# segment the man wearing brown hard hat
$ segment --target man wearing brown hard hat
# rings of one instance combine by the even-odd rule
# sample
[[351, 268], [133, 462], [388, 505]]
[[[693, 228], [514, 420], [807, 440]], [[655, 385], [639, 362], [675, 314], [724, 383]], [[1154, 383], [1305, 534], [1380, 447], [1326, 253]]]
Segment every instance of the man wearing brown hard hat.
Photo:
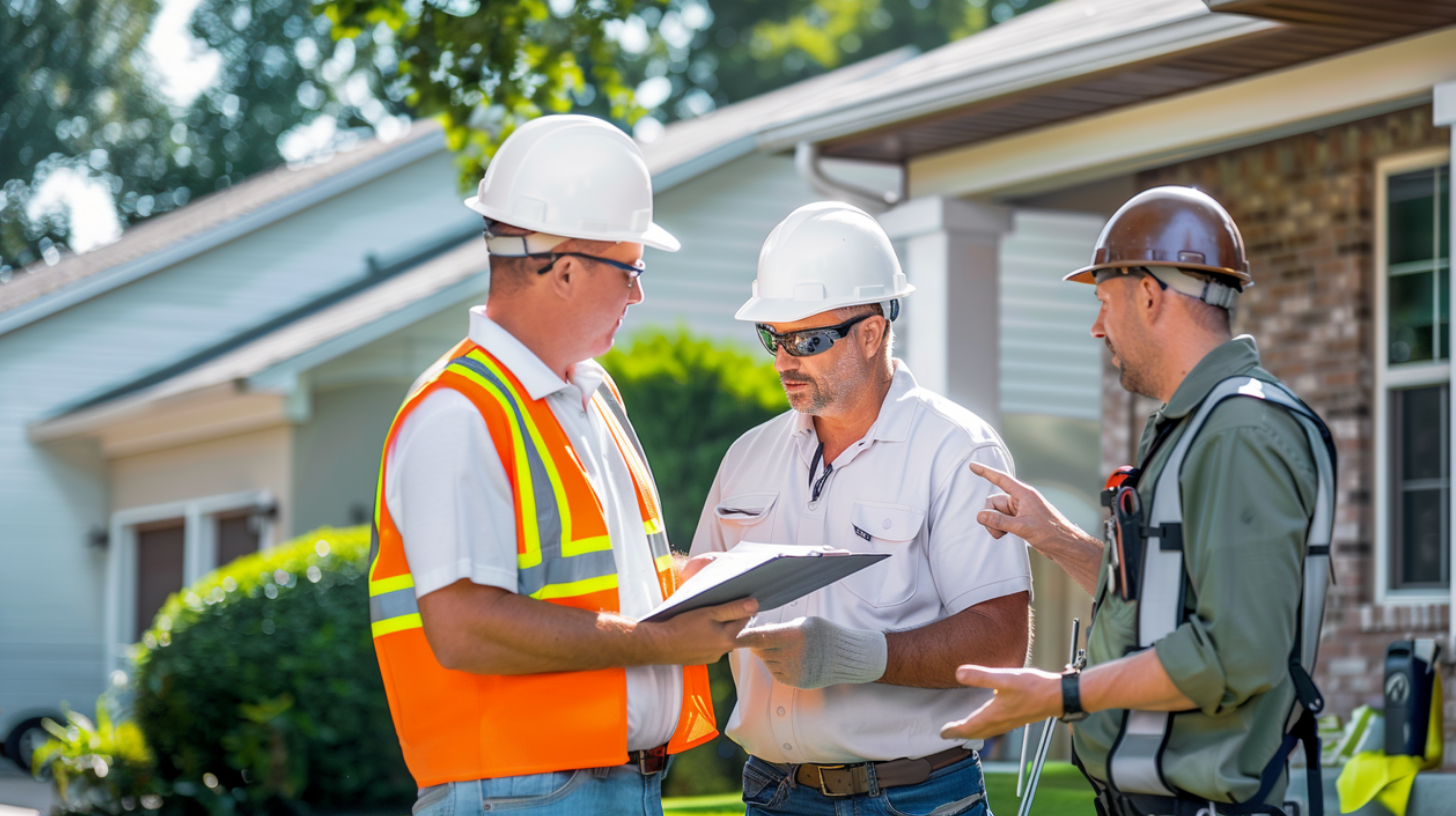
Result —
[[1309, 811], [1319, 815], [1318, 745], [1313, 718], [1323, 704], [1311, 680], [1322, 615], [1333, 513], [1334, 448], [1323, 422], [1261, 365], [1254, 337], [1232, 335], [1229, 324], [1240, 293], [1253, 284], [1237, 226], [1215, 199], [1189, 187], [1159, 187], [1134, 196], [1106, 224], [1090, 264], [1065, 279], [1094, 285], [1101, 307], [1090, 334], [1107, 345], [1124, 388], [1163, 402], [1144, 427], [1137, 465], [1117, 469], [1102, 497], [1111, 514], [1099, 539], [1074, 526], [1036, 490], [1006, 474], [972, 463], [971, 468], [1001, 488], [977, 518], [994, 535], [1013, 534], [1053, 560], [1095, 598], [1085, 658], [1061, 673], [962, 666], [957, 677], [964, 685], [995, 689], [993, 700], [943, 729], [946, 736], [972, 739], [1001, 734], [1030, 722], [1057, 716], [1073, 725], [1075, 758], [1095, 789], [1102, 816], [1195, 816], [1199, 814], [1286, 813], [1287, 757], [1303, 741], [1311, 770]]

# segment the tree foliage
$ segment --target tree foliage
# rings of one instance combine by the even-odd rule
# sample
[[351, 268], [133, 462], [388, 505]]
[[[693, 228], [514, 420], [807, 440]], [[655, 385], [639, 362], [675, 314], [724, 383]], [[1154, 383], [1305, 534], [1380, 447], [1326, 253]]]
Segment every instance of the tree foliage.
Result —
[[409, 87], [408, 103], [417, 114], [442, 119], [451, 149], [458, 153], [464, 185], [473, 182], [497, 145], [519, 125], [544, 113], [557, 113], [595, 105], [608, 117], [628, 125], [645, 112], [635, 105], [618, 64], [619, 45], [607, 35], [607, 23], [621, 20], [654, 0], [586, 0], [574, 4], [536, 0], [445, 0], [423, 3], [412, 0], [327, 0], [314, 7], [333, 21], [336, 35], [349, 37], [380, 26], [391, 32], [399, 51], [398, 76]]
[[715, 108], [747, 99], [850, 63], [910, 44], [925, 52], [1051, 2], [1047, 0], [673, 0], [665, 14], [649, 7], [628, 20], [623, 31], [631, 56], [625, 70], [631, 82], [657, 84], [647, 100], [655, 103], [654, 117], [666, 122], [701, 115]]
[[70, 231], [65, 212], [29, 214], [32, 193], [49, 174], [72, 167], [88, 174], [108, 174], [116, 194], [136, 185], [153, 192], [152, 178], [167, 171], [166, 161], [153, 145], [158, 121], [166, 118], [166, 111], [150, 91], [137, 55], [158, 7], [156, 0], [0, 0], [0, 185], [0, 277], [8, 277], [9, 268], [45, 258], [54, 262]]
[[377, 41], [374, 29], [336, 40], [327, 21], [314, 19], [307, 0], [203, 0], [191, 19], [191, 32], [218, 56], [217, 80], [184, 105], [164, 96], [144, 45], [158, 13], [158, 0], [0, 0], [0, 245], [0, 282], [16, 269], [42, 260], [53, 265], [74, 236], [65, 207], [42, 207], [35, 196], [55, 173], [64, 171], [105, 184], [124, 227], [283, 163], [288, 138], [307, 143], [306, 129], [325, 118], [326, 131], [314, 140], [319, 150], [401, 126], [394, 117], [403, 111], [390, 41]]

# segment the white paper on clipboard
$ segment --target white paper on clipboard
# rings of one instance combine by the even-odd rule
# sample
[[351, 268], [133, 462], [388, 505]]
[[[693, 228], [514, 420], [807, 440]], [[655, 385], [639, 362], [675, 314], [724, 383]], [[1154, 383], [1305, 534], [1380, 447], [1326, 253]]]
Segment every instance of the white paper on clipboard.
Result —
[[717, 558], [682, 584], [672, 596], [641, 619], [647, 622], [663, 622], [684, 612], [750, 597], [759, 601], [759, 612], [775, 609], [889, 557], [889, 554], [865, 554], [827, 547], [812, 547], [743, 542]]

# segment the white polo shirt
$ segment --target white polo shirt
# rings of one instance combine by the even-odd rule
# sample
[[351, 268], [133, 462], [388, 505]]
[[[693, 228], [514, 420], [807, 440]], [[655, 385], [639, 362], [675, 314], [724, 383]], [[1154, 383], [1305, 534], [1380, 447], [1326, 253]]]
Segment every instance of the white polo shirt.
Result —
[[[758, 614], [753, 625], [786, 622], [802, 616], [818, 616], [848, 627], [884, 631], [920, 628], [988, 600], [1032, 589], [1027, 545], [1011, 535], [995, 541], [975, 519], [995, 488], [967, 468], [972, 460], [1010, 473], [1013, 461], [996, 432], [975, 414], [917, 385], [906, 365], [897, 359], [893, 382], [873, 427], [835, 460], [817, 501], [812, 498], [811, 468], [819, 442], [810, 416], [792, 410], [746, 433], [728, 450], [707, 500], [692, 547], [693, 554], [730, 549], [742, 540], [780, 544], [827, 545], [857, 552], [891, 553], [892, 557], [784, 607]], [[805, 691], [776, 682], [764, 663], [744, 648], [730, 656], [739, 698], [727, 728], [728, 735], [756, 757], [776, 763], [831, 763], [927, 756], [960, 744], [979, 749], [979, 742], [945, 741], [937, 735], [943, 724], [961, 718], [989, 698], [989, 692], [967, 689], [921, 689], [879, 683], [838, 685]], [[822, 462], [812, 480], [824, 477]]]
[[[484, 419], [467, 397], [452, 389], [439, 389], [420, 402], [403, 423], [387, 453], [385, 502], [402, 538], [418, 598], [465, 578], [482, 585], [518, 591], [515, 516], [510, 484]], [[483, 306], [470, 311], [469, 338], [494, 356], [519, 379], [531, 399], [545, 399], [570, 440], [604, 509], [619, 578], [619, 603], [623, 616], [641, 617], [663, 600], [628, 466], [599, 413], [587, 406], [606, 375], [591, 359], [574, 365], [566, 383], [515, 337], [486, 317]], [[681, 666], [627, 667], [628, 717], [628, 750], [650, 749], [667, 743], [676, 728], [682, 700]]]

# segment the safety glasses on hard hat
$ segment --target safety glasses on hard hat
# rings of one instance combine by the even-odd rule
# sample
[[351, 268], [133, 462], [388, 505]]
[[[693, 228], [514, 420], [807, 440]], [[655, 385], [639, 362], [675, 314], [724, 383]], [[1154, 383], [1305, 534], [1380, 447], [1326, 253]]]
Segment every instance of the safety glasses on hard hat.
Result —
[[633, 284], [645, 271], [645, 261], [640, 259], [630, 264], [603, 257], [583, 253], [571, 252], [557, 253], [533, 254], [524, 257], [549, 257], [550, 261], [544, 266], [537, 270], [537, 274], [544, 274], [550, 271], [559, 259], [567, 256], [580, 258], [601, 263], [628, 273], [629, 284]]
[[835, 341], [846, 337], [853, 326], [870, 317], [877, 316], [878, 312], [868, 312], [838, 325], [798, 330], [780, 333], [763, 323], [756, 324], [758, 336], [765, 348], [772, 354], [776, 354], [781, 344], [786, 353], [796, 357], [813, 356], [829, 350]]

